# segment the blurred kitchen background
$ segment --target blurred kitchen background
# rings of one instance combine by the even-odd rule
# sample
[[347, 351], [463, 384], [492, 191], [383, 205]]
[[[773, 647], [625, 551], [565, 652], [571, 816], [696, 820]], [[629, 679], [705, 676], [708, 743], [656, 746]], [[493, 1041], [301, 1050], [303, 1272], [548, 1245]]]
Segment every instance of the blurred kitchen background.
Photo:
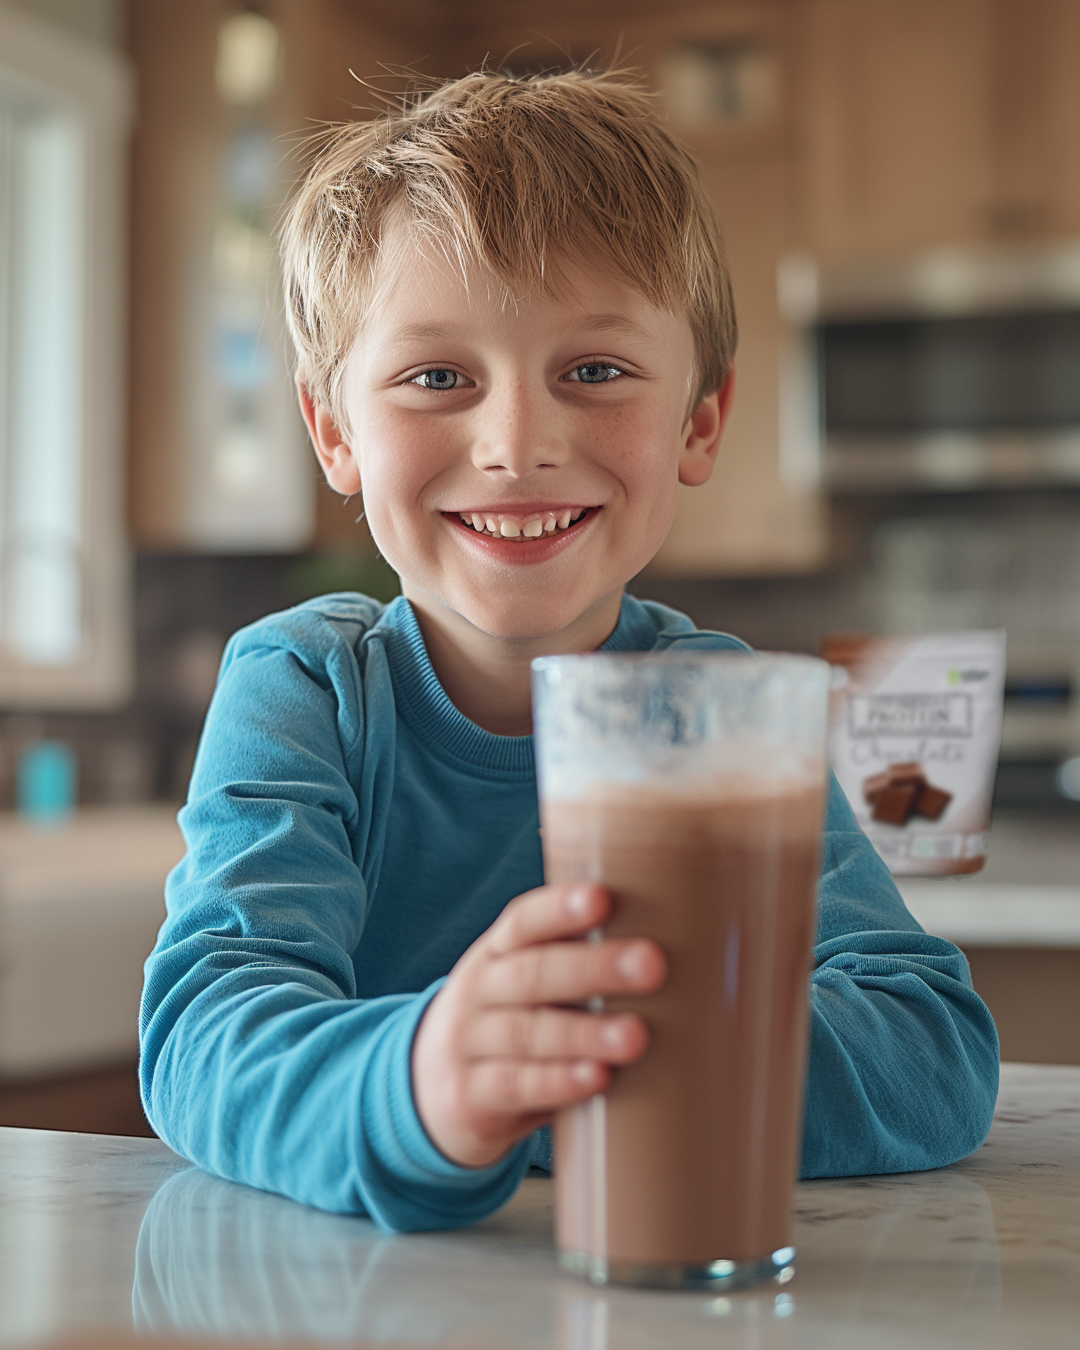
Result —
[[411, 76], [454, 76], [483, 62], [518, 71], [614, 61], [638, 68], [659, 92], [672, 129], [695, 152], [726, 229], [739, 315], [738, 399], [710, 487], [685, 494], [665, 551], [632, 588], [766, 648], [813, 651], [822, 633], [1005, 626], [1010, 644], [1005, 729], [987, 873], [974, 880], [904, 888], [917, 917], [964, 946], [1011, 1058], [1080, 1063], [1080, 4], [1072, 0], [595, 0], [264, 0], [5, 0], [0, 14], [0, 1123], [145, 1132], [132, 1081], [140, 967], [162, 916], [161, 877], [180, 852], [175, 826], [224, 641], [242, 623], [326, 590], [359, 589], [389, 599], [397, 586], [349, 504], [320, 484], [293, 401], [275, 264], [274, 224], [304, 161], [304, 137], [326, 120], [368, 115]]

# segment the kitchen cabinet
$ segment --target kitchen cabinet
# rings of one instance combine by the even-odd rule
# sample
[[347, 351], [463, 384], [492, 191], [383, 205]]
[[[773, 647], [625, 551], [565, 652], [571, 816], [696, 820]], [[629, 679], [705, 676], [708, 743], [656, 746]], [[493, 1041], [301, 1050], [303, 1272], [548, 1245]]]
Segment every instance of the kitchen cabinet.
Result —
[[[321, 490], [289, 378], [292, 357], [285, 340], [273, 231], [282, 204], [301, 162], [297, 143], [323, 121], [347, 117], [370, 100], [349, 70], [374, 73], [413, 54], [392, 24], [342, 0], [272, 0], [260, 17], [224, 0], [194, 0], [180, 7], [161, 0], [138, 0], [131, 8], [131, 45], [138, 76], [139, 118], [134, 157], [130, 457], [129, 507], [132, 537], [143, 549], [222, 552], [290, 552], [307, 547], [323, 522], [331, 539], [355, 521], [326, 489]], [[222, 84], [220, 32], [225, 21], [238, 18], [272, 27], [271, 84], [265, 95], [225, 97]], [[407, 24], [412, 12], [407, 2], [400, 7], [397, 23]]]
[[797, 130], [805, 245], [825, 260], [897, 256], [932, 247], [1000, 244], [1058, 238], [1080, 230], [1080, 7], [1072, 0], [911, 0], [900, 6], [889, 0], [807, 0], [795, 8], [801, 33], [802, 89]]
[[991, 130], [994, 159], [994, 191], [989, 220], [990, 231], [1003, 238], [1055, 239], [1080, 233], [1080, 7], [1075, 0], [997, 0], [993, 7], [993, 100]]
[[720, 211], [731, 268], [740, 333], [736, 361], [735, 399], [713, 476], [702, 488], [679, 488], [674, 525], [649, 574], [664, 576], [762, 574], [810, 570], [821, 560], [826, 544], [824, 507], [811, 463], [808, 474], [792, 475], [783, 461], [781, 434], [782, 362], [795, 337], [788, 329], [777, 305], [777, 266], [788, 244], [791, 184], [790, 166], [785, 157], [712, 154], [695, 144], [705, 183]]
[[101, 1134], [146, 1137], [154, 1135], [141, 1107], [136, 1062], [131, 1058], [121, 1062], [77, 1072], [15, 1080], [0, 1080], [0, 1126], [39, 1130], [67, 1130], [82, 1134]]
[[897, 254], [945, 242], [973, 242], [984, 236], [991, 193], [990, 84], [991, 20], [989, 0], [909, 0], [901, 6], [889, 0], [810, 0], [799, 9], [804, 83], [798, 130], [806, 243], [817, 256], [828, 259]]
[[999, 1033], [1001, 1059], [1019, 1059], [1046, 1064], [1080, 1064], [1080, 950], [1031, 946], [1020, 948], [987, 947], [968, 944], [961, 947], [969, 963], [973, 985], [990, 1010]]

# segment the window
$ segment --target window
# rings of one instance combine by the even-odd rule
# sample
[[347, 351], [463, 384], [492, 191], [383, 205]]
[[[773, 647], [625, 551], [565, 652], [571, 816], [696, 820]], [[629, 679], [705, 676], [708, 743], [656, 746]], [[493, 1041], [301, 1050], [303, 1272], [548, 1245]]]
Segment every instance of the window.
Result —
[[131, 618], [123, 515], [125, 164], [131, 97], [128, 69], [116, 55], [8, 9], [0, 9], [0, 705], [42, 708], [98, 708], [123, 701], [131, 684]]

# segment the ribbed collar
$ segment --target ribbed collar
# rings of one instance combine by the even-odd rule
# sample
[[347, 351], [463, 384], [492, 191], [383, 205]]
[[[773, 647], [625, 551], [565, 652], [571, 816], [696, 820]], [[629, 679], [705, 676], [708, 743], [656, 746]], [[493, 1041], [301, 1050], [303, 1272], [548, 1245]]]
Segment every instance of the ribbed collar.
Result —
[[[386, 607], [374, 630], [386, 634], [386, 648], [398, 711], [413, 731], [425, 742], [436, 745], [443, 753], [485, 775], [518, 782], [532, 778], [535, 772], [533, 736], [529, 735], [517, 737], [499, 736], [483, 729], [464, 716], [449, 700], [431, 665], [413, 608], [404, 597], [399, 597]], [[649, 651], [656, 642], [657, 626], [644, 605], [632, 597], [624, 594], [617, 626], [599, 651]]]

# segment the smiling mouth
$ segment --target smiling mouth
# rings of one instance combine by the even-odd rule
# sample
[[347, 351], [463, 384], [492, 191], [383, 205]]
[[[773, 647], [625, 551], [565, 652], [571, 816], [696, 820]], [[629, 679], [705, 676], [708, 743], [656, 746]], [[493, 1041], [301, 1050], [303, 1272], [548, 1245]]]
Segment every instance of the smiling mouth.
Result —
[[594, 508], [583, 507], [533, 512], [523, 515], [492, 512], [458, 512], [452, 513], [463, 525], [477, 533], [490, 538], [522, 542], [560, 535], [573, 528]]

